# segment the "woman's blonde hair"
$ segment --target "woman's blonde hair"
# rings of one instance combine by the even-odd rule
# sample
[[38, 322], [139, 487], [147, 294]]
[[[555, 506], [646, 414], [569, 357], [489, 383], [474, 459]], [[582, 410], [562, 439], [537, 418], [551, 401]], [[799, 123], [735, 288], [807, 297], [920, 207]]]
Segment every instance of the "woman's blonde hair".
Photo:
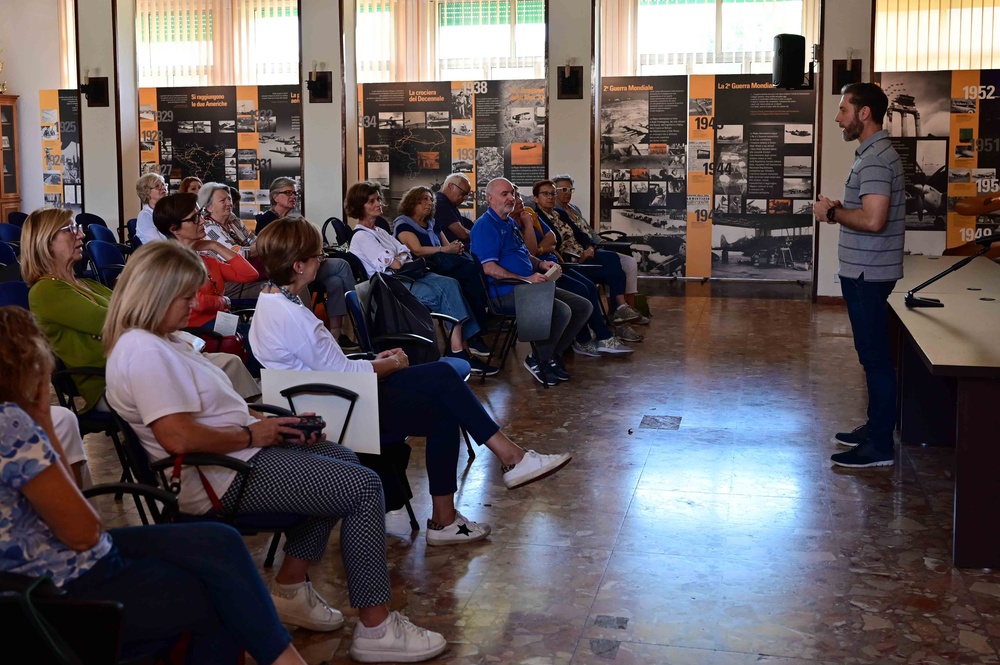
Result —
[[0, 307], [0, 339], [4, 340], [0, 347], [0, 402], [13, 402], [24, 408], [30, 407], [38, 391], [40, 381], [48, 383], [54, 364], [53, 355], [44, 335], [30, 312], [17, 306]]
[[322, 238], [320, 232], [314, 225], [302, 218], [296, 217], [285, 217], [268, 224], [258, 237], [256, 244], [262, 261], [270, 279], [276, 284], [283, 286], [290, 284], [293, 279], [293, 266], [296, 261], [305, 261], [322, 253]]
[[146, 206], [149, 202], [149, 191], [157, 184], [166, 184], [165, 179], [160, 175], [156, 173], [147, 173], [139, 178], [136, 183], [136, 192], [142, 204]]
[[208, 278], [208, 273], [201, 258], [193, 251], [175, 242], [156, 241], [143, 245], [133, 253], [116, 283], [103, 330], [102, 339], [106, 352], [110, 354], [118, 340], [128, 330], [136, 328], [159, 334], [159, 328], [168, 309], [175, 299], [197, 290]]
[[21, 269], [23, 278], [30, 287], [44, 276], [52, 273], [55, 259], [51, 250], [52, 241], [60, 229], [68, 224], [73, 216], [73, 211], [57, 208], [42, 208], [31, 213], [27, 218], [22, 228], [21, 245]]

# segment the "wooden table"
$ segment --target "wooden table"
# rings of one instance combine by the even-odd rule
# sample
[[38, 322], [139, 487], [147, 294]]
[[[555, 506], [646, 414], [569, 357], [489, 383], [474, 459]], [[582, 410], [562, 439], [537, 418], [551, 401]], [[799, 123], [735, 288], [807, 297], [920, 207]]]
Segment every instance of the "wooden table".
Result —
[[[995, 417], [1000, 407], [1000, 267], [992, 263], [975, 266], [979, 259], [920, 293], [942, 300], [944, 308], [906, 308], [902, 291], [890, 295], [890, 334], [895, 337], [900, 385], [900, 430], [902, 443], [954, 444], [956, 449], [953, 563], [956, 567], [1000, 568], [1000, 428]], [[910, 270], [909, 261], [905, 267], [915, 281], [909, 287], [921, 281], [918, 269]]]
[[[923, 295], [936, 296], [933, 294], [965, 292], [970, 289], [1000, 292], [1000, 265], [984, 257], [978, 257], [967, 265], [943, 278], [917, 293], [918, 296]], [[967, 257], [961, 256], [942, 256], [938, 257], [918, 255], [909, 255], [904, 257], [904, 278], [898, 281], [893, 291], [904, 293]]]

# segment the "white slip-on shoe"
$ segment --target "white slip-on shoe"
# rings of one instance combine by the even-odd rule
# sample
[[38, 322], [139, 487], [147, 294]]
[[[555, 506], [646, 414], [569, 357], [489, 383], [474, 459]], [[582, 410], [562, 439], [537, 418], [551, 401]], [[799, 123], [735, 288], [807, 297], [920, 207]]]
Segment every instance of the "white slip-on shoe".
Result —
[[271, 586], [270, 594], [281, 623], [300, 627], [321, 632], [327, 632], [341, 628], [344, 624], [344, 617], [338, 610], [331, 607], [326, 602], [313, 588], [311, 582], [307, 581], [293, 592], [282, 591], [276, 583]]
[[543, 455], [531, 450], [527, 450], [523, 459], [511, 468], [504, 467], [503, 480], [507, 489], [514, 489], [549, 476], [559, 470], [571, 461], [572, 456], [567, 453], [552, 455]]
[[441, 634], [417, 627], [397, 611], [392, 611], [384, 624], [385, 632], [381, 638], [366, 637], [358, 634], [370, 630], [360, 625], [355, 630], [354, 636], [349, 652], [352, 660], [369, 663], [390, 662], [419, 662], [435, 657], [444, 651], [448, 644]]

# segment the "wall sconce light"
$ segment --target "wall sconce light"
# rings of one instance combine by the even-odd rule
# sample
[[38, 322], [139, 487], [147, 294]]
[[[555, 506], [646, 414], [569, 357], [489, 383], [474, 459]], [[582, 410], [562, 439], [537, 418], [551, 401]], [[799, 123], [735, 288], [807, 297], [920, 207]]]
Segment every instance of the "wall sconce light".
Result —
[[[86, 97], [88, 107], [109, 107], [109, 81], [108, 77], [91, 77], [89, 68], [85, 68], [84, 73], [83, 82], [79, 87], [80, 92]], [[99, 69], [94, 69], [95, 73], [99, 73]]]
[[[333, 80], [332, 71], [317, 71], [317, 61], [313, 61], [312, 68], [307, 77], [306, 86], [309, 93], [309, 103], [332, 103], [333, 99], [332, 94], [332, 82]], [[319, 62], [321, 69], [326, 66], [326, 62]]]

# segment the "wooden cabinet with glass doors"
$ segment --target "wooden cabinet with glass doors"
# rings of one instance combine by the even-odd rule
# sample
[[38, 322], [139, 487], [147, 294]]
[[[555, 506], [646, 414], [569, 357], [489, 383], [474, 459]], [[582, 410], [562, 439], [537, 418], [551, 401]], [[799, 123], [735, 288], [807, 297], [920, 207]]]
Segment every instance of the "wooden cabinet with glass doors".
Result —
[[0, 222], [7, 222], [9, 212], [20, 210], [21, 201], [19, 171], [19, 152], [17, 124], [17, 95], [0, 95], [0, 141], [2, 145], [0, 152]]

